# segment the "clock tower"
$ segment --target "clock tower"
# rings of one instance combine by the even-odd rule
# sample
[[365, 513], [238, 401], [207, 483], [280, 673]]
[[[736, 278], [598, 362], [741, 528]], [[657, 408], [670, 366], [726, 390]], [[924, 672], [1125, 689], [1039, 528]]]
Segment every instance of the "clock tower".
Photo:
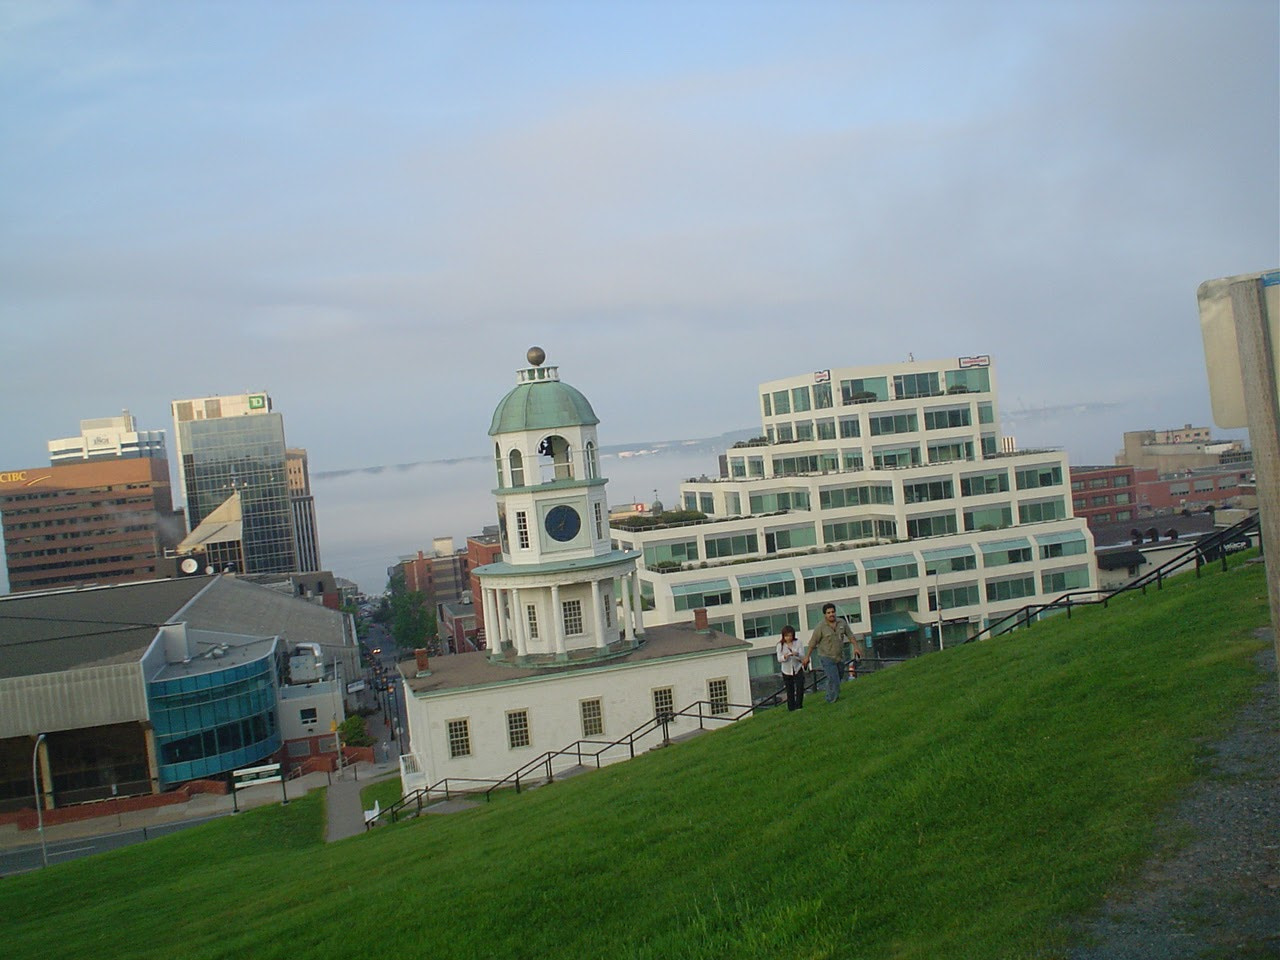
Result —
[[636, 552], [614, 550], [609, 535], [605, 477], [600, 473], [596, 415], [584, 395], [559, 379], [558, 367], [545, 365], [545, 353], [538, 346], [527, 351], [528, 366], [517, 372], [517, 384], [496, 407], [489, 432], [496, 477], [496, 497], [503, 560], [476, 569], [482, 592], [490, 660], [526, 667], [611, 658], [629, 652], [643, 635]]

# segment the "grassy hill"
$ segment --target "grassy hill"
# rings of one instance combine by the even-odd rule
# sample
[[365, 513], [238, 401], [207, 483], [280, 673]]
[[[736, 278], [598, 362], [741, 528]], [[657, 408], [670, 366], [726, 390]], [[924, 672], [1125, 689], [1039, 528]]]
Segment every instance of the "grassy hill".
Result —
[[1258, 681], [1252, 631], [1268, 621], [1262, 568], [1237, 562], [1230, 569], [1064, 617], [1010, 635], [949, 650], [853, 682], [835, 706], [812, 697], [800, 713], [773, 710], [726, 730], [463, 814], [425, 818], [326, 846], [319, 796], [0, 882], [3, 952], [10, 957], [508, 957], [724, 958], [728, 957], [1005, 958], [1059, 956], [1066, 922], [1096, 908], [1108, 887], [1134, 869], [1151, 847], [1154, 820], [1190, 779], [1198, 745], [1221, 731]]

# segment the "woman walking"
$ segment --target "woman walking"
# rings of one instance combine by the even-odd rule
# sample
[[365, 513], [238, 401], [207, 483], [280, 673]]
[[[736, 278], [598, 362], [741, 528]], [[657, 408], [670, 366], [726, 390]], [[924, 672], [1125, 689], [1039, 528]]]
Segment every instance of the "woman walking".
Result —
[[780, 641], [776, 645], [776, 655], [781, 667], [787, 699], [788, 710], [793, 711], [803, 706], [805, 675], [803, 664], [804, 654], [803, 648], [796, 640], [794, 627], [786, 625], [782, 628]]

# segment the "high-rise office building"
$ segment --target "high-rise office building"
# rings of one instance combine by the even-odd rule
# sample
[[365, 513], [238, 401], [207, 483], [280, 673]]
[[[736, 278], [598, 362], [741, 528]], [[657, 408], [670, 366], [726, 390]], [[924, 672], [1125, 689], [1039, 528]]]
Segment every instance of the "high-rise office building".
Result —
[[5, 557], [11, 593], [15, 593], [93, 583], [105, 585], [152, 579], [164, 574], [156, 567], [165, 550], [174, 547], [181, 535], [181, 522], [172, 509], [168, 462], [163, 457], [132, 457], [94, 458], [30, 469], [0, 471], [0, 516], [3, 522]]
[[241, 544], [245, 573], [293, 572], [299, 569], [297, 540], [289, 484], [283, 417], [272, 410], [271, 398], [264, 392], [173, 401], [174, 436], [181, 488], [186, 502], [188, 530], [195, 532], [202, 522], [237, 492], [240, 496]]
[[80, 421], [81, 432], [79, 436], [48, 441], [50, 462], [54, 464], [99, 459], [166, 458], [164, 431], [139, 431], [134, 418], [126, 408], [119, 417], [89, 419]]
[[286, 465], [298, 550], [298, 572], [312, 572], [321, 570], [314, 499], [311, 494], [309, 476], [307, 451], [302, 448], [288, 448], [286, 452]]

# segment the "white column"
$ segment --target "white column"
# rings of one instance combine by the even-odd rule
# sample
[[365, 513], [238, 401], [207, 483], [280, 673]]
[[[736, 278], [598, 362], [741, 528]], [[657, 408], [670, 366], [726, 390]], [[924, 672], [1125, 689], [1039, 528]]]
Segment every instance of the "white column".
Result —
[[635, 646], [635, 635], [633, 623], [633, 613], [632, 590], [628, 581], [629, 577], [625, 576], [619, 579], [623, 605], [622, 615], [625, 638], [629, 645]]
[[562, 619], [562, 613], [559, 589], [559, 585], [553, 583], [550, 588], [551, 594], [551, 604], [550, 623], [552, 648], [558, 656], [566, 654], [566, 645]]
[[502, 631], [495, 591], [489, 588], [482, 588], [481, 592], [483, 613], [485, 625], [487, 650], [489, 656], [500, 656], [502, 649]]
[[609, 639], [606, 633], [603, 620], [603, 606], [601, 600], [602, 581], [594, 580], [591, 583], [592, 609], [596, 644], [598, 648], [606, 647]]
[[520, 597], [520, 592], [518, 588], [512, 588], [510, 592], [511, 599], [514, 641], [517, 654], [522, 657], [528, 655], [527, 623]]
[[644, 637], [643, 611], [640, 587], [641, 583], [637, 570], [632, 570], [631, 576], [633, 611], [636, 636]]

